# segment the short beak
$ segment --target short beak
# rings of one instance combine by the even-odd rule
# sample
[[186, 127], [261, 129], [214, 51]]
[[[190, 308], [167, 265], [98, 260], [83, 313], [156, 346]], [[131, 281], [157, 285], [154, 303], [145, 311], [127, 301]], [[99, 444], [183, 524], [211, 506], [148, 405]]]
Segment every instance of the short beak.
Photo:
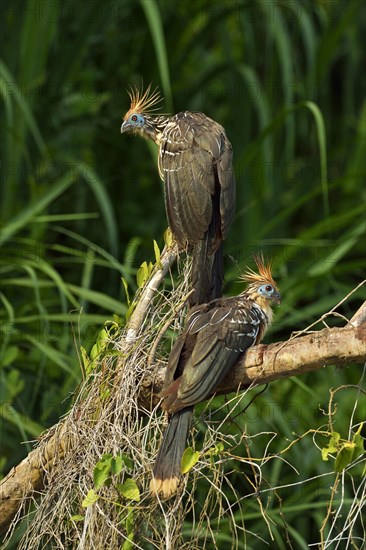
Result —
[[281, 295], [277, 292], [276, 291], [272, 298], [278, 305], [281, 303]]
[[121, 126], [121, 130], [120, 128], [121, 133], [123, 133], [129, 128], [130, 124], [129, 125], [128, 121], [123, 121], [123, 122]]

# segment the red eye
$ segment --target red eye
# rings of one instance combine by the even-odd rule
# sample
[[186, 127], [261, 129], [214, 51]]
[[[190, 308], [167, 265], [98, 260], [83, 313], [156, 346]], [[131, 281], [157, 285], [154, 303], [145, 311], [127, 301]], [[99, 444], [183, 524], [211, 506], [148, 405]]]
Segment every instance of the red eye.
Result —
[[132, 115], [131, 120], [133, 121], [137, 121], [137, 115]]
[[272, 286], [271, 285], [267, 285], [265, 288], [266, 291], [269, 292], [273, 290]]

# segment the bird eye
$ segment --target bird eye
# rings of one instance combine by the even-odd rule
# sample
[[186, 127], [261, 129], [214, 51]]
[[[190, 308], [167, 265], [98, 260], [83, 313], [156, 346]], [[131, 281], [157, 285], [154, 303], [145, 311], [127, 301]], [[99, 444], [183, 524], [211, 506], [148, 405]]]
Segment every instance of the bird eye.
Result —
[[271, 292], [273, 289], [274, 288], [270, 285], [266, 285], [265, 289], [267, 293], [268, 292]]
[[135, 122], [136, 122], [138, 118], [137, 115], [132, 115], [131, 118], [132, 121]]

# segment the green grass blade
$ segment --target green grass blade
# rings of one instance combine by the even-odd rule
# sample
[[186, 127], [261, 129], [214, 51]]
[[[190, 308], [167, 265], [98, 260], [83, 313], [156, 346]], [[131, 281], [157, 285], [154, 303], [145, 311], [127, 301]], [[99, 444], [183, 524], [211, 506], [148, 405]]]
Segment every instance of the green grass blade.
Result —
[[320, 179], [323, 195], [323, 200], [324, 216], [328, 218], [330, 214], [328, 180], [327, 171], [327, 163], [326, 140], [326, 134], [324, 120], [323, 116], [318, 106], [313, 101], [306, 101], [299, 104], [299, 106], [303, 105], [305, 107], [312, 113], [316, 126], [319, 147], [320, 169]]
[[[3, 354], [10, 339], [10, 335], [15, 321], [15, 314], [13, 306], [2, 292], [0, 292], [0, 300], [7, 314], [8, 318], [6, 325], [6, 331], [1, 330], [2, 337], [1, 335], [1, 339], [0, 358]], [[5, 326], [3, 324], [2, 328]]]
[[39, 197], [38, 200], [26, 207], [1, 229], [0, 238], [0, 246], [6, 242], [25, 226], [31, 222], [34, 217], [46, 208], [57, 198], [73, 184], [75, 180], [75, 174], [71, 171], [69, 171], [57, 182], [50, 187], [43, 196]]
[[74, 285], [68, 285], [68, 288], [75, 294], [81, 298], [90, 302], [113, 313], [116, 313], [120, 315], [125, 315], [127, 309], [126, 305], [100, 292], [93, 290], [82, 288], [78, 286]]
[[75, 363], [74, 359], [68, 355], [57, 350], [54, 345], [50, 345], [28, 334], [23, 337], [31, 343], [43, 354], [51, 361], [57, 365], [63, 370], [69, 374], [78, 382], [80, 378], [79, 376], [79, 372], [69, 365]]
[[105, 223], [109, 240], [111, 250], [117, 250], [118, 238], [117, 239], [118, 232], [116, 219], [113, 206], [102, 182], [94, 170], [86, 164], [78, 163], [77, 166], [77, 171], [85, 180], [88, 183], [95, 195]]
[[157, 3], [153, 0], [140, 0], [143, 9], [149, 26], [155, 49], [159, 70], [167, 108], [168, 111], [172, 111], [172, 97], [167, 50], [166, 42], [164, 36], [163, 25]]
[[[352, 249], [359, 240], [361, 236], [365, 236], [366, 232], [366, 221], [363, 220], [343, 236], [342, 240], [334, 250], [332, 250], [330, 254], [322, 259], [322, 261], [314, 265], [309, 271], [309, 275], [314, 276], [320, 276], [334, 269], [335, 265], [344, 257], [347, 252]], [[366, 245], [364, 237], [363, 241]]]
[[[87, 252], [87, 261], [84, 262], [84, 267], [82, 272], [81, 287], [84, 289], [91, 289], [91, 284], [93, 276], [94, 268], [95, 253], [94, 250], [89, 248]], [[81, 298], [81, 306], [84, 311], [87, 307], [87, 302], [85, 298]]]
[[[6, 105], [11, 99], [11, 93], [14, 98], [15, 104], [21, 112], [39, 149], [42, 154], [46, 153], [47, 149], [46, 145], [43, 139], [37, 123], [27, 102], [21, 93], [18, 86], [10, 72], [2, 60], [0, 58], [0, 91], [3, 95]], [[7, 89], [9, 95], [5, 96]]]
[[[29, 438], [29, 437], [36, 438], [43, 432], [45, 428], [41, 425], [30, 418], [24, 414], [24, 410], [20, 413], [13, 406], [8, 403], [3, 403], [0, 408], [0, 415], [4, 420], [9, 422], [15, 425], [19, 430], [22, 435], [22, 439], [25, 440]], [[29, 452], [31, 449], [31, 445], [29, 445]]]

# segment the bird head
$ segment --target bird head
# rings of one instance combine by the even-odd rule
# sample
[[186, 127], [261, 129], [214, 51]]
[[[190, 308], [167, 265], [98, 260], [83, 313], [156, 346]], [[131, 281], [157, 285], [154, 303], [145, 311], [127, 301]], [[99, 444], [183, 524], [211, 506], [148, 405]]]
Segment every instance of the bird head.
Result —
[[262, 255], [258, 255], [254, 257], [254, 259], [259, 272], [257, 273], [251, 269], [248, 269], [241, 278], [249, 283], [249, 285], [246, 291], [250, 298], [257, 302], [263, 307], [268, 307], [272, 301], [280, 305], [281, 301], [281, 296], [272, 275], [271, 263], [265, 264], [264, 259]]
[[155, 121], [150, 115], [158, 110], [156, 106], [162, 99], [157, 89], [151, 91], [151, 83], [144, 93], [139, 87], [131, 87], [128, 92], [131, 102], [129, 110], [126, 113], [123, 118], [123, 122], [121, 126], [121, 133], [137, 133], [155, 139]]

